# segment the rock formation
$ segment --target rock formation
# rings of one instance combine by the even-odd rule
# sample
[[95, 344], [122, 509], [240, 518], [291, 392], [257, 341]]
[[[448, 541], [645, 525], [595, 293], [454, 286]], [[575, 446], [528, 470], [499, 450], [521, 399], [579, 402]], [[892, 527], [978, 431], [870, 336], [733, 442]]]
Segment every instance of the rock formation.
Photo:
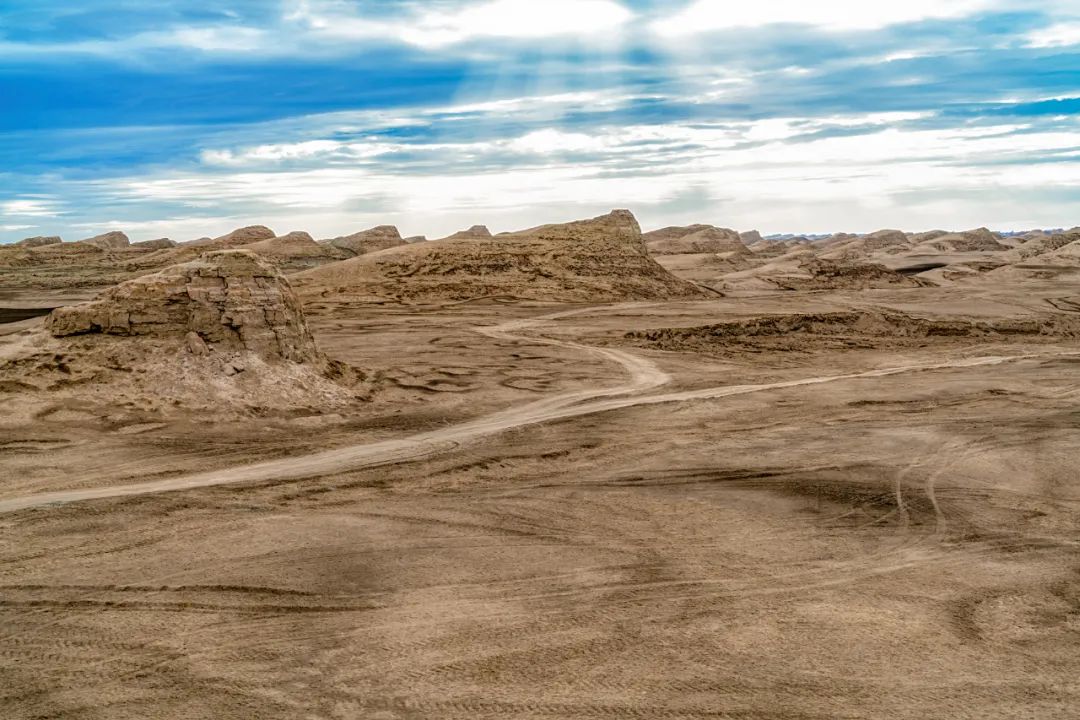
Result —
[[305, 362], [319, 360], [319, 355], [294, 292], [277, 270], [247, 250], [211, 251], [197, 261], [170, 267], [160, 272], [131, 280], [106, 291], [91, 302], [57, 309], [47, 318], [46, 327], [55, 338], [93, 334], [183, 339], [193, 332], [212, 349], [254, 353], [263, 358]]
[[178, 246], [178, 243], [168, 238], [162, 238], [153, 240], [137, 242], [131, 244], [132, 249], [150, 250], [148, 251], [174, 248]]
[[35, 236], [37, 237], [26, 238], [13, 244], [16, 246], [26, 248], [33, 248], [62, 243], [62, 239], [57, 236]]
[[345, 257], [353, 257], [404, 245], [406, 241], [402, 238], [396, 226], [384, 225], [373, 228], [349, 235], [320, 241], [321, 245], [335, 248], [345, 253]]
[[739, 233], [740, 240], [746, 245], [762, 242], [763, 238], [758, 230], [754, 230]]
[[695, 225], [687, 227], [670, 227], [644, 234], [643, 238], [650, 253], [657, 255], [680, 254], [748, 252], [737, 231], [706, 225]]
[[79, 241], [80, 244], [91, 246], [104, 250], [114, 250], [127, 248], [131, 243], [127, 235], [119, 231], [111, 231], [94, 237]]
[[185, 247], [199, 246], [205, 251], [211, 249], [225, 249], [239, 247], [274, 238], [276, 235], [273, 230], [261, 225], [255, 225], [237, 229], [225, 235], [211, 239], [202, 239], [187, 243]]
[[549, 225], [494, 237], [458, 238], [403, 246], [337, 263], [294, 276], [300, 293], [357, 296], [368, 299], [424, 300], [467, 299], [499, 295], [538, 300], [565, 301], [608, 301], [637, 299], [690, 298], [708, 295], [708, 291], [670, 274], [649, 256], [635, 218], [629, 211], [621, 210], [595, 219], [559, 225]]
[[992, 252], [1009, 250], [1008, 246], [1001, 243], [1001, 237], [985, 228], [980, 228], [975, 230], [941, 235], [931, 240], [924, 240], [920, 245], [920, 249], [943, 252]]
[[481, 239], [493, 237], [489, 229], [483, 225], [475, 225], [467, 229], [453, 234], [445, 239], [451, 240], [456, 239]]

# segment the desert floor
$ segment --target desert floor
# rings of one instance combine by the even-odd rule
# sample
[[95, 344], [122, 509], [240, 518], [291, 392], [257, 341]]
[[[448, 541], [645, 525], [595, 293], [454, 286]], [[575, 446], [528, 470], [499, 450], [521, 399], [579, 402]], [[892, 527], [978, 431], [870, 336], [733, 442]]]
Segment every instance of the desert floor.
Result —
[[[896, 310], [925, 317], [1010, 317], [1048, 310], [1068, 289], [1035, 286], [748, 295], [700, 302], [574, 306], [487, 302], [421, 307], [322, 304], [307, 308], [318, 342], [329, 355], [382, 375], [385, 388], [358, 415], [257, 416], [244, 423], [218, 423], [211, 414], [164, 422], [133, 409], [58, 405], [0, 443], [0, 713], [4, 718], [787, 718], [1080, 718], [1080, 348], [1074, 340], [987, 337], [733, 345], [672, 352], [626, 336], [632, 331], [704, 325], [766, 313]], [[32, 318], [0, 326], [0, 345], [39, 321]], [[5, 307], [41, 304], [44, 298], [8, 298]]]

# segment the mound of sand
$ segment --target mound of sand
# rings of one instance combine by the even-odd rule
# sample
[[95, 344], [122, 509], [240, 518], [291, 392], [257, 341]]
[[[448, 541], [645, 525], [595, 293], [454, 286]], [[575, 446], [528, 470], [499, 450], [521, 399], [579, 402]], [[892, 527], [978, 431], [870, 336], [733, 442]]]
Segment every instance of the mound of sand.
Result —
[[644, 234], [643, 239], [650, 253], [657, 255], [716, 253], [748, 253], [747, 248], [736, 231], [707, 225], [695, 225], [686, 227], [670, 227]]
[[303, 295], [350, 296], [371, 300], [433, 301], [505, 296], [545, 301], [598, 302], [639, 299], [688, 298], [707, 296], [710, 292], [670, 274], [649, 256], [636, 219], [629, 211], [619, 210], [594, 219], [559, 225], [549, 225], [494, 237], [448, 239], [399, 247], [359, 257], [296, 275], [295, 282]]
[[75, 396], [105, 404], [135, 403], [161, 414], [191, 408], [211, 409], [216, 413], [261, 413], [305, 407], [315, 408], [336, 407], [356, 400], [360, 376], [350, 368], [325, 357], [316, 346], [295, 293], [279, 271], [248, 250], [212, 251], [198, 259], [123, 283], [100, 294], [92, 302], [56, 309], [46, 320], [43, 330], [29, 333], [24, 343], [15, 344], [12, 356], [0, 358], [0, 384], [18, 383], [22, 390], [49, 390], [53, 401], [67, 388], [79, 387]]
[[940, 342], [980, 339], [990, 342], [1018, 341], [1029, 342], [1050, 342], [1080, 338], [1080, 319], [1060, 314], [1044, 314], [1014, 319], [1005, 318], [985, 319], [958, 318], [945, 320], [920, 318], [897, 312], [869, 312], [853, 311], [806, 314], [767, 315], [704, 326], [653, 329], [628, 333], [623, 337], [637, 345], [672, 351], [719, 352], [802, 351], [890, 347], [924, 343], [928, 340]]
[[127, 235], [119, 231], [112, 231], [90, 238], [79, 241], [79, 244], [91, 246], [104, 250], [118, 250], [125, 249], [130, 246], [130, 241]]
[[320, 245], [334, 248], [344, 253], [343, 257], [347, 258], [400, 246], [406, 244], [397, 227], [390, 225], [383, 225], [349, 235], [319, 241]]

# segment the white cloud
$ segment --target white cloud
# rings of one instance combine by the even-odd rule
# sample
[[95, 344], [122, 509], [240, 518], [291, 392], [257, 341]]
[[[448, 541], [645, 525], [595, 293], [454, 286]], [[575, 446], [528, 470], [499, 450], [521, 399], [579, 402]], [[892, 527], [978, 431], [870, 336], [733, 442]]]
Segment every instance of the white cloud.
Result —
[[1026, 46], [1033, 48], [1053, 48], [1080, 45], [1080, 22], [1063, 22], [1029, 33], [1026, 37]]
[[515, 152], [531, 153], [543, 155], [551, 153], [566, 152], [589, 152], [602, 150], [609, 146], [608, 141], [603, 137], [581, 133], [570, 133], [552, 129], [545, 129], [532, 132], [509, 143], [509, 148]]
[[677, 37], [724, 29], [756, 27], [784, 23], [812, 25], [830, 30], [865, 30], [924, 20], [962, 17], [991, 6], [992, 0], [914, 0], [875, 2], [864, 0], [759, 0], [737, 3], [724, 0], [697, 0], [681, 11], [653, 23], [652, 30], [664, 37]]
[[318, 159], [324, 161], [337, 157], [343, 159], [356, 159], [372, 157], [394, 150], [394, 146], [383, 144], [346, 143], [326, 140], [315, 140], [306, 142], [267, 144], [233, 150], [226, 149], [222, 150], [216, 149], [205, 150], [200, 154], [203, 164], [231, 167], [262, 164], [274, 164], [289, 161], [301, 161]]
[[17, 199], [0, 203], [0, 215], [15, 217], [54, 217], [59, 215], [55, 201], [40, 199]]
[[0, 225], [0, 230], [5, 231], [11, 231], [11, 232], [29, 229], [37, 226], [33, 225], [12, 224], [8, 225]]
[[324, 3], [311, 0], [302, 0], [286, 19], [302, 24], [319, 35], [340, 40], [362, 40], [393, 39], [419, 47], [436, 49], [480, 38], [535, 39], [563, 36], [587, 36], [617, 29], [630, 21], [635, 15], [618, 2], [611, 0], [491, 0], [470, 3], [453, 11], [427, 10], [410, 17], [379, 20], [323, 9]]
[[[925, 116], [917, 114], [875, 113], [824, 118], [800, 118], [687, 126], [679, 124], [610, 127], [585, 133], [550, 127], [510, 139], [458, 144], [434, 143], [408, 146], [414, 152], [430, 153], [417, 168], [383, 165], [321, 164], [315, 169], [288, 169], [242, 164], [243, 157], [276, 158], [325, 151], [340, 157], [349, 144], [260, 146], [232, 151], [233, 171], [206, 173], [174, 173], [94, 183], [94, 192], [133, 207], [212, 207], [217, 219], [154, 222], [155, 235], [186, 237], [226, 230], [224, 217], [329, 234], [370, 223], [395, 222], [432, 237], [480, 221], [509, 230], [556, 219], [564, 214], [621, 207], [641, 208], [644, 222], [706, 221], [775, 231], [866, 230], [892, 225], [914, 228], [990, 224], [1034, 212], [1047, 214], [1043, 221], [1054, 223], [1055, 205], [1018, 196], [1015, 201], [1001, 201], [1010, 187], [1021, 193], [1043, 187], [1080, 187], [1080, 165], [1027, 163], [1032, 157], [1075, 154], [1075, 126], [1044, 132], [1017, 123], [959, 128], [921, 128], [902, 124]], [[722, 210], [706, 201], [676, 217], [663, 208], [677, 188], [702, 188], [706, 197], [724, 198]], [[877, 125], [877, 130], [856, 135], [829, 135], [828, 130]], [[554, 149], [589, 155], [566, 163], [548, 151]], [[484, 154], [493, 161], [481, 166], [458, 163]], [[998, 162], [1016, 162], [1004, 173]], [[976, 199], [994, 196], [992, 207]], [[506, 153], [533, 153], [535, 159]], [[663, 182], [655, 181], [661, 167]]]

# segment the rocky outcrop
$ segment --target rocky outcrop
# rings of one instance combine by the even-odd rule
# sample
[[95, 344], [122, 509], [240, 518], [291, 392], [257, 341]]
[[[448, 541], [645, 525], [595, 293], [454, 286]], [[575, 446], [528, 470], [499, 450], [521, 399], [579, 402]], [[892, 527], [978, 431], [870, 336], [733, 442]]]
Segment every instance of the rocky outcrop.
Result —
[[156, 250], [169, 249], [177, 247], [179, 243], [167, 238], [162, 238], [153, 240], [132, 243], [131, 246], [134, 249], [146, 250], [151, 251]]
[[80, 244], [91, 246], [104, 250], [115, 250], [127, 248], [131, 243], [127, 235], [119, 231], [112, 231], [97, 236], [79, 241]]
[[740, 239], [745, 245], [749, 245], [764, 241], [759, 231], [755, 230], [743, 232], [739, 234]]
[[737, 231], [706, 225], [695, 225], [687, 227], [670, 227], [644, 234], [643, 239], [650, 253], [655, 255], [748, 252]]
[[321, 245], [335, 248], [346, 253], [346, 257], [353, 257], [408, 244], [401, 236], [396, 226], [384, 225], [373, 228], [349, 235], [320, 241]]
[[863, 289], [902, 287], [926, 287], [934, 284], [921, 279], [904, 275], [879, 264], [861, 264], [817, 258], [807, 260], [801, 264], [800, 270], [810, 277], [798, 277], [794, 276], [769, 278], [781, 289], [794, 290]]
[[1001, 243], [1001, 237], [986, 228], [981, 228], [974, 230], [955, 233], [950, 233], [936, 237], [931, 241], [924, 241], [923, 247], [941, 252], [993, 252], [1010, 250], [1008, 246]]
[[404, 239], [406, 244], [412, 244], [419, 243], [427, 241], [427, 237], [423, 235], [419, 235], [417, 236], [412, 236]]
[[648, 255], [636, 218], [627, 210], [619, 210], [594, 219], [559, 225], [549, 225], [493, 237], [449, 239], [403, 246], [337, 263], [294, 276], [300, 292], [305, 295], [359, 296], [364, 298], [416, 301], [506, 296], [528, 299], [563, 301], [608, 301], [636, 299], [693, 298], [711, 294], [696, 285], [673, 276]]
[[62, 242], [61, 238], [57, 236], [37, 236], [24, 239], [13, 244], [16, 246], [26, 248], [32, 248], [58, 244]]
[[46, 327], [55, 338], [94, 334], [177, 339], [192, 347], [192, 332], [212, 350], [254, 353], [266, 360], [286, 360], [300, 363], [318, 360], [320, 356], [307, 326], [298, 300], [287, 280], [274, 268], [248, 250], [211, 251], [195, 261], [170, 267], [160, 272], [138, 278], [109, 289], [90, 302], [55, 310], [47, 319]]
[[225, 249], [239, 247], [274, 238], [277, 234], [267, 226], [256, 225], [240, 228], [220, 237], [209, 239], [200, 239], [186, 244], [187, 247], [198, 246], [208, 249]]
[[862, 238], [862, 244], [865, 249], [872, 252], [887, 249], [901, 247], [907, 247], [909, 244], [909, 240], [906, 234], [899, 230], [886, 229], [874, 232], [867, 235]]
[[486, 225], [475, 225], [467, 229], [453, 234], [445, 239], [481, 239], [494, 237]]

